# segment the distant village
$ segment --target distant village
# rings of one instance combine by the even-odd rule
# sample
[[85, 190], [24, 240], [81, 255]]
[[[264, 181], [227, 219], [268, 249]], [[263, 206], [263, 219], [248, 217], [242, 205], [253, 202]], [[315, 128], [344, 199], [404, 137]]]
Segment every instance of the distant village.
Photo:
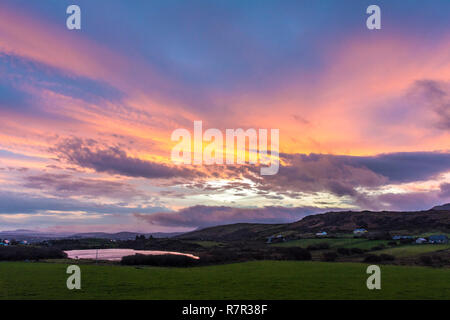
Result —
[[[414, 242], [417, 244], [447, 244], [449, 240], [448, 239], [447, 235], [430, 235], [426, 237], [417, 237], [409, 235], [395, 235], [391, 236], [387, 233], [379, 232], [370, 232], [364, 228], [358, 228], [353, 231], [353, 237], [365, 237], [369, 239], [386, 238], [386, 234], [388, 234], [388, 238], [396, 241], [401, 240], [410, 242]], [[284, 242], [288, 240], [281, 234], [269, 236], [265, 242], [269, 244], [273, 243]], [[316, 238], [325, 238], [331, 236], [325, 231], [321, 231], [314, 234]]]
[[[395, 235], [391, 236], [388, 232], [379, 232], [381, 231], [370, 232], [364, 228], [358, 228], [352, 231], [353, 237], [358, 238], [358, 237], [370, 239], [380, 239], [382, 238], [387, 240], [390, 239], [397, 241], [406, 241], [410, 243], [414, 242], [417, 244], [446, 244], [450, 242], [446, 234], [430, 235], [425, 237], [406, 235]], [[27, 240], [22, 240], [18, 241], [14, 239], [11, 240], [7, 239], [0, 239], [0, 246], [21, 245], [28, 245], [30, 244]], [[282, 234], [278, 234], [267, 237], [266, 243], [269, 244], [283, 242], [285, 242], [292, 239], [288, 239]], [[316, 238], [325, 238], [329, 237], [332, 238], [336, 236], [331, 234], [325, 231], [321, 231], [314, 234]], [[109, 241], [114, 242], [117, 240], [112, 239]], [[43, 241], [44, 244], [47, 241]]]
[[4, 239], [0, 239], [0, 246], [18, 245], [27, 245], [29, 244], [28, 241], [24, 240], [20, 241]]

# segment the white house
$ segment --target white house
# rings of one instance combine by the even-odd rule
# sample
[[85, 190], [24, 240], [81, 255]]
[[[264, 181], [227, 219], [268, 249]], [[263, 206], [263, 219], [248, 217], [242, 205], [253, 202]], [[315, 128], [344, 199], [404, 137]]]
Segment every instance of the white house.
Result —
[[273, 235], [267, 238], [266, 244], [267, 243], [282, 242], [286, 241], [286, 240], [282, 234], [278, 234], [280, 235]]
[[414, 241], [418, 244], [426, 243], [428, 241], [424, 238], [419, 238]]
[[368, 232], [366, 229], [362, 228], [357, 228], [359, 229], [355, 229], [353, 232], [354, 235], [360, 235], [364, 234]]
[[327, 232], [323, 231], [324, 232], [319, 232], [314, 235], [318, 236], [327, 236]]

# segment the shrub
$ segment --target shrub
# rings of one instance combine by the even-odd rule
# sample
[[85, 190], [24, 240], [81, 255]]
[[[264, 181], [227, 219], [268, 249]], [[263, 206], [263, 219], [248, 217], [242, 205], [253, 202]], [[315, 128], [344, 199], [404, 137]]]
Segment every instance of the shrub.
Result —
[[395, 256], [387, 254], [381, 254], [380, 257], [383, 261], [393, 261], [395, 260]]
[[368, 262], [372, 263], [377, 262], [381, 262], [382, 260], [380, 256], [372, 254], [365, 256], [364, 262]]
[[400, 243], [403, 244], [409, 244], [414, 242], [414, 239], [412, 238], [409, 238], [405, 239], [400, 239]]
[[[238, 252], [225, 248], [214, 248], [208, 252], [209, 257], [208, 261], [214, 263], [230, 261], [233, 261], [238, 259]], [[202, 257], [201, 258], [203, 261]]]
[[211, 252], [205, 252], [207, 253], [203, 253], [199, 254], [201, 263], [204, 264], [216, 264], [231, 261], [229, 262], [236, 260], [236, 256], [222, 255], [215, 254]]
[[30, 260], [51, 259], [66, 258], [68, 255], [61, 250], [55, 248], [39, 247], [27, 246], [29, 247], [21, 246], [10, 246], [6, 247], [0, 247], [0, 261], [17, 261]]
[[337, 251], [338, 254], [343, 255], [351, 255], [352, 253], [350, 249], [346, 248], [338, 248]]
[[364, 250], [359, 248], [351, 248], [350, 250], [352, 254], [363, 254], [364, 252]]
[[395, 241], [391, 241], [387, 243], [389, 244], [387, 245], [393, 246], [397, 246], [397, 242]]
[[425, 265], [429, 265], [429, 266], [433, 264], [432, 258], [429, 256], [421, 256], [419, 259], [421, 263]]
[[197, 264], [199, 260], [195, 259], [182, 255], [167, 254], [161, 255], [148, 255], [137, 254], [133, 255], [127, 256], [122, 257], [121, 264], [126, 265], [142, 265], [163, 266], [184, 267], [191, 266]]
[[307, 250], [313, 251], [314, 250], [326, 250], [330, 248], [329, 244], [325, 242], [321, 243], [320, 243], [309, 245], [307, 248]]
[[335, 261], [337, 257], [337, 256], [336, 252], [327, 252], [323, 253], [323, 260], [326, 261]]
[[288, 260], [311, 260], [312, 258], [311, 253], [307, 250], [303, 248], [297, 247], [290, 247], [286, 248], [283, 248], [282, 253], [283, 258], [287, 259]]
[[445, 260], [440, 256], [438, 255], [434, 255], [430, 257], [432, 258], [432, 260], [441, 262]]
[[390, 236], [389, 232], [378, 231], [374, 231], [372, 232], [368, 232], [370, 233], [366, 234], [366, 237], [371, 240], [388, 240], [392, 239], [391, 234]]

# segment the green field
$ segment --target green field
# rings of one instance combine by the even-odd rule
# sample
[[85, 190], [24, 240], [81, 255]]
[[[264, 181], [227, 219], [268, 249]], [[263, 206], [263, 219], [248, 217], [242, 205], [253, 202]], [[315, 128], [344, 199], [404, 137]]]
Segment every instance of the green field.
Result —
[[330, 248], [336, 248], [340, 247], [347, 248], [351, 248], [370, 249], [381, 244], [386, 245], [390, 241], [386, 240], [370, 240], [363, 238], [322, 238], [324, 239], [316, 238], [311, 239], [303, 239], [295, 240], [274, 244], [272, 246], [291, 247], [301, 247], [305, 248], [310, 245], [321, 243], [328, 243], [330, 246]]
[[366, 285], [366, 264], [349, 263], [302, 262], [292, 261], [258, 261], [214, 266], [187, 268], [129, 267], [114, 265], [80, 265], [82, 272], [82, 289], [70, 291], [66, 287], [66, 264], [52, 263], [0, 262], [0, 299], [450, 299], [450, 269], [446, 268], [439, 269], [423, 267], [381, 266], [381, 290], [367, 290]]
[[404, 257], [416, 256], [421, 254], [434, 252], [436, 251], [450, 249], [450, 244], [413, 244], [399, 247], [391, 248], [376, 251], [373, 253], [380, 254], [389, 254], [399, 258]]
[[416, 236], [421, 237], [428, 237], [432, 235], [446, 235], [449, 239], [450, 237], [450, 233], [444, 232], [437, 230], [439, 231], [429, 232], [422, 233]]

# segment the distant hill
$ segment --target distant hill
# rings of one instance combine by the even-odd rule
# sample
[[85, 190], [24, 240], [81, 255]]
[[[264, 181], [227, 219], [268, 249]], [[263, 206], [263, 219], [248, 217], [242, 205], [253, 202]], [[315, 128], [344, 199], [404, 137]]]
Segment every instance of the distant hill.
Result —
[[178, 239], [193, 240], [230, 241], [249, 240], [259, 240], [272, 235], [281, 233], [286, 236], [292, 235], [293, 236], [321, 231], [340, 233], [352, 232], [356, 228], [362, 227], [372, 231], [387, 231], [420, 232], [440, 230], [441, 231], [450, 232], [450, 210], [438, 210], [432, 209], [427, 211], [407, 212], [390, 212], [386, 211], [378, 212], [367, 211], [355, 212], [351, 211], [331, 212], [307, 216], [296, 222], [285, 224], [243, 224], [245, 223], [218, 226], [194, 231], [177, 236]]
[[450, 210], [450, 203], [447, 203], [447, 204], [436, 206], [431, 209], [432, 210]]
[[[0, 231], [0, 239], [14, 239], [20, 241], [25, 240], [31, 242], [38, 242], [48, 240], [60, 239], [65, 238], [71, 239], [92, 238], [106, 239], [119, 240], [134, 240], [137, 235], [142, 235], [143, 233], [129, 232], [107, 233], [101, 232], [79, 233], [75, 234], [65, 233], [41, 232], [40, 231], [26, 230], [21, 229], [21, 230], [4, 231]], [[147, 238], [151, 235], [155, 238], [168, 238], [176, 236], [182, 234], [178, 232], [170, 233], [165, 233], [157, 232], [155, 233], [144, 233]]]
[[176, 236], [182, 234], [178, 232], [170, 233], [163, 233], [159, 232], [153, 233], [147, 233], [125, 232], [112, 233], [96, 232], [92, 232], [90, 233], [82, 233], [74, 234], [66, 238], [76, 239], [79, 238], [97, 238], [101, 239], [124, 240], [133, 240], [139, 235], [144, 235], [148, 238], [150, 235], [156, 238], [168, 238]]
[[43, 232], [31, 230], [17, 229], [19, 230], [0, 231], [0, 239], [10, 239], [8, 240], [14, 239], [20, 241], [25, 240], [29, 242], [38, 242], [46, 240], [63, 238], [71, 234], [68, 233], [63, 233]]
[[174, 237], [183, 240], [201, 240], [224, 241], [228, 241], [252, 239], [256, 239], [271, 235], [280, 232], [286, 228], [287, 224], [266, 224], [244, 223], [240, 223], [234, 224], [216, 226], [190, 232]]

